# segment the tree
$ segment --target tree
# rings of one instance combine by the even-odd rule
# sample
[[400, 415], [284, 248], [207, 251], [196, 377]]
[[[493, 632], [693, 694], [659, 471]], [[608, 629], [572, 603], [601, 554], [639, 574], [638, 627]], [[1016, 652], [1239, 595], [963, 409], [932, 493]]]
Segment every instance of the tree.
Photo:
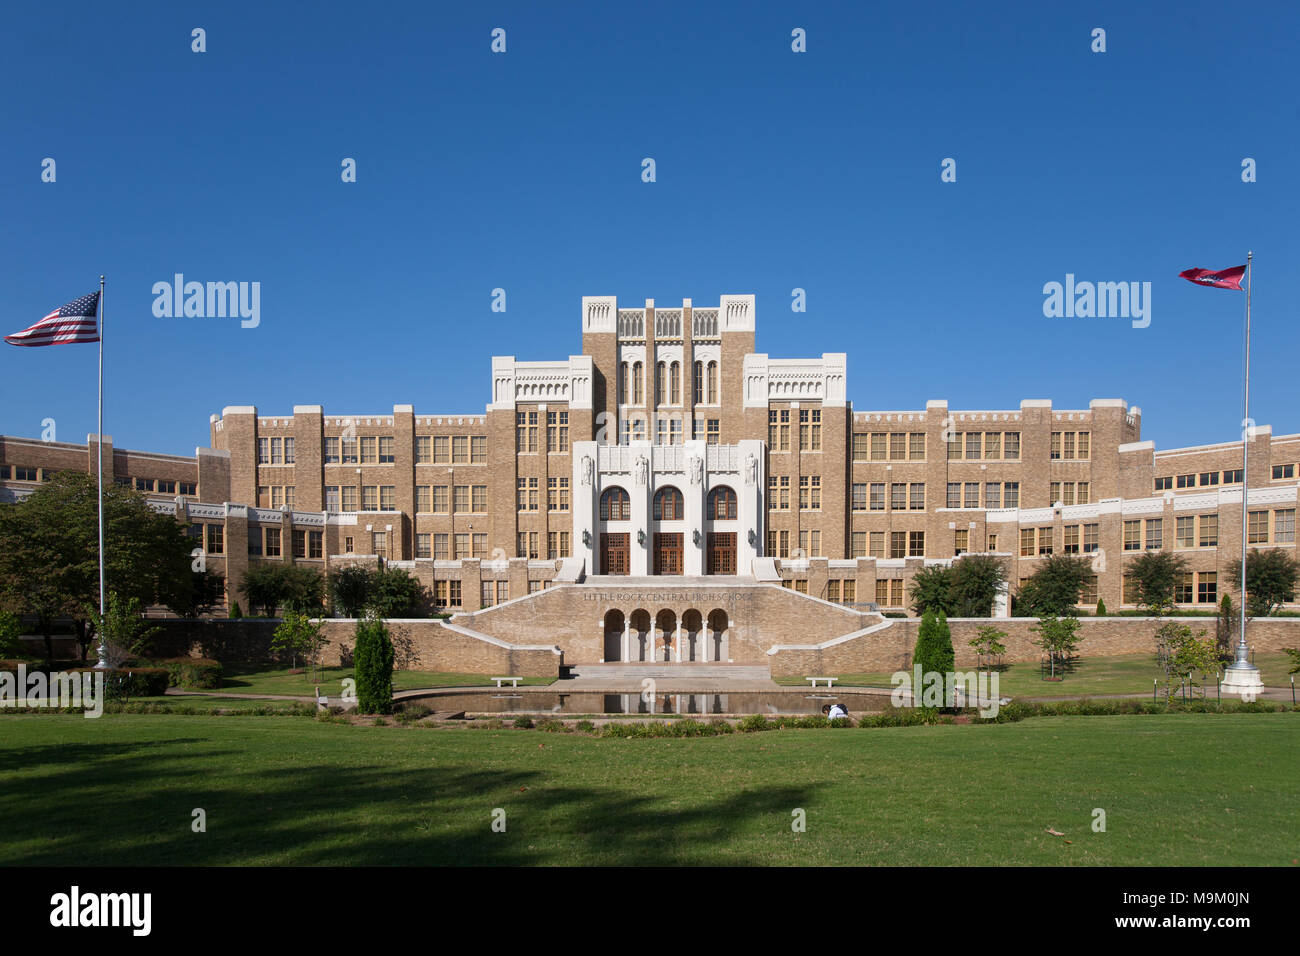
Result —
[[976, 637], [970, 640], [969, 644], [975, 651], [980, 660], [986, 659], [991, 662], [993, 658], [999, 658], [1006, 653], [1006, 646], [1002, 642], [1007, 636], [1006, 632], [1000, 630], [992, 625], [983, 625], [978, 628]]
[[375, 618], [368, 618], [357, 622], [355, 645], [353, 656], [358, 704], [358, 712], [364, 714], [389, 714], [392, 709], [392, 677], [394, 661], [394, 649], [384, 622]]
[[1006, 583], [1006, 566], [1004, 560], [991, 555], [969, 554], [961, 557], [952, 565], [949, 581], [950, 585], [950, 615], [961, 617], [991, 617], [998, 595], [1004, 590]]
[[1031, 626], [1031, 631], [1037, 632], [1041, 636], [1032, 642], [1050, 656], [1051, 674], [1054, 680], [1059, 666], [1062, 671], [1069, 667], [1076, 651], [1079, 640], [1077, 633], [1080, 623], [1077, 617], [1071, 616], [1060, 617], [1047, 616], [1040, 618], [1038, 624]]
[[[928, 609], [923, 615], [913, 653], [913, 665], [920, 670], [922, 685], [933, 678], [929, 675], [938, 675], [938, 679], [946, 683], [948, 674], [954, 672], [955, 656], [946, 615]], [[914, 705], [922, 699], [922, 686], [913, 687]]]
[[150, 625], [144, 617], [140, 601], [136, 597], [122, 598], [115, 590], [107, 593], [106, 612], [102, 618], [95, 607], [89, 605], [86, 610], [96, 633], [103, 637], [105, 662], [111, 667], [118, 667], [133, 658], [147, 656], [151, 639], [161, 632], [162, 628], [156, 625]]
[[383, 567], [373, 573], [368, 609], [381, 618], [406, 618], [418, 616], [425, 599], [425, 588], [419, 581], [401, 568]]
[[224, 595], [224, 577], [206, 570], [191, 572], [189, 589], [180, 589], [167, 607], [179, 617], [197, 617], [221, 602]]
[[[46, 661], [53, 660], [52, 629], [57, 617], [72, 617], [83, 661], [93, 640], [87, 607], [99, 605], [98, 507], [96, 477], [77, 472], [60, 472], [16, 505], [0, 508], [0, 600], [11, 611], [33, 614], [45, 642]], [[173, 516], [154, 511], [142, 494], [114, 484], [104, 487], [106, 587], [124, 599], [135, 598], [144, 606], [161, 603], [170, 606], [191, 586], [191, 538]]]
[[952, 572], [950, 568], [937, 565], [923, 567], [914, 573], [910, 583], [910, 593], [912, 597], [912, 608], [914, 612], [923, 615], [927, 612], [946, 613], [952, 611]]
[[1139, 606], [1156, 616], [1166, 616], [1176, 608], [1176, 589], [1182, 574], [1186, 573], [1187, 563], [1181, 556], [1165, 551], [1150, 551], [1131, 559], [1126, 566], [1126, 576], [1132, 584]]
[[1034, 573], [1019, 589], [1018, 613], [1043, 618], [1076, 616], [1080, 591], [1093, 575], [1089, 559], [1060, 555], [1050, 555], [1042, 562]]
[[1108, 611], [1103, 599], [1099, 597], [1096, 605], [1095, 616], [1099, 617], [1103, 617], [1107, 615]]
[[319, 572], [311, 567], [268, 561], [250, 565], [244, 573], [240, 590], [245, 594], [251, 609], [260, 610], [264, 617], [273, 617], [279, 607], [307, 614], [319, 613], [323, 603], [324, 583]]
[[0, 659], [14, 659], [22, 656], [23, 650], [20, 639], [23, 630], [20, 619], [15, 615], [7, 611], [0, 610]]
[[353, 565], [331, 571], [328, 580], [330, 598], [336, 611], [346, 618], [358, 618], [362, 616], [370, 600], [372, 577], [372, 570], [360, 565]]
[[[1177, 621], [1168, 621], [1160, 628], [1160, 636], [1169, 649], [1166, 670], [1166, 701], [1171, 702], [1175, 695], [1175, 688], [1181, 688], [1185, 683], [1195, 692], [1196, 687], [1201, 687], [1202, 695], [1210, 673], [1218, 676], [1218, 661], [1213, 641], [1200, 639], [1205, 635], [1204, 629], [1193, 633], [1190, 626]], [[1197, 684], [1193, 676], [1194, 672], [1201, 675], [1201, 684]]]
[[[1283, 549], [1263, 549], [1251, 552], [1247, 560], [1246, 583], [1246, 608], [1248, 616], [1255, 618], [1268, 616], [1282, 604], [1292, 602], [1295, 598], [1297, 580], [1300, 575], [1300, 565]], [[1241, 562], [1239, 558], [1229, 566], [1229, 578], [1233, 588], [1241, 591]]]
[[1239, 622], [1238, 615], [1229, 594], [1225, 593], [1220, 601], [1218, 614], [1216, 622], [1216, 653], [1221, 661], [1225, 662], [1231, 659], [1233, 655], [1232, 646]]
[[304, 614], [294, 611], [289, 611], [282, 622], [276, 627], [271, 645], [271, 649], [282, 652], [286, 651], [291, 654], [291, 666], [296, 669], [296, 658], [300, 654], [314, 663], [318, 651], [328, 642], [323, 633], [324, 627], [322, 622], [314, 621]]

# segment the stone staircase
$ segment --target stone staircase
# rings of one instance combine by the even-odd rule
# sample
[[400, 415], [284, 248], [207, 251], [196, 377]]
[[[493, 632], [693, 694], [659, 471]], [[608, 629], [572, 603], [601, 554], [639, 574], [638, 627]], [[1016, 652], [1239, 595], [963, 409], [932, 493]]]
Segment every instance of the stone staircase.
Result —
[[771, 675], [769, 666], [739, 665], [723, 663], [694, 663], [619, 662], [615, 663], [588, 663], [571, 665], [570, 676], [574, 678], [619, 680], [652, 678], [656, 679], [760, 681], [770, 681]]

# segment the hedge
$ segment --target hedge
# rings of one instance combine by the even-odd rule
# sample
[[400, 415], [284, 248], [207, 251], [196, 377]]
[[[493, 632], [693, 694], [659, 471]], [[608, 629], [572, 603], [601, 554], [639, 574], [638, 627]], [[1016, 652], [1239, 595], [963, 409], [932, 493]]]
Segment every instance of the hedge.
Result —
[[170, 674], [166, 668], [144, 667], [146, 668], [125, 668], [111, 669], [81, 668], [73, 669], [73, 673], [105, 674], [105, 693], [107, 698], [111, 700], [145, 696], [163, 696], [169, 686]]
[[162, 659], [150, 662], [152, 666], [165, 668], [169, 674], [169, 686], [179, 686], [206, 689], [214, 689], [222, 687], [223, 665], [215, 659], [187, 658]]

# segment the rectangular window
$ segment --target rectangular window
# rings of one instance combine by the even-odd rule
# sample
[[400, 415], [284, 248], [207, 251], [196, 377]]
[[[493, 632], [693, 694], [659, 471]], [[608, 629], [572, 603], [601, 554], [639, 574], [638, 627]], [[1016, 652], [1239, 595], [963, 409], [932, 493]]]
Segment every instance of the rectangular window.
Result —
[[292, 549], [294, 558], [306, 558], [306, 534], [305, 530], [294, 529], [292, 532]]
[[1268, 544], [1268, 511], [1251, 511], [1248, 516], [1248, 544]]
[[308, 559], [319, 559], [323, 558], [323, 532], [313, 530], [308, 532]]
[[358, 510], [357, 486], [341, 486], [340, 490], [341, 496], [341, 510], [344, 512], [354, 512]]
[[1141, 520], [1127, 520], [1123, 522], [1123, 551], [1135, 551], [1141, 549]]
[[1179, 489], [1194, 487], [1196, 476], [1195, 474], [1188, 474], [1184, 475], [1178, 475], [1176, 479], [1176, 484]]
[[374, 436], [360, 438], [360, 456], [362, 464], [371, 463], [377, 463], [377, 440]]
[[969, 550], [969, 531], [966, 529], [959, 529], [954, 532], [954, 555], [960, 555]]
[[1295, 477], [1295, 464], [1272, 465], [1272, 476], [1273, 480], [1278, 480], [1291, 479]]
[[1237, 469], [1233, 470], [1224, 470], [1222, 473], [1222, 480], [1224, 484], [1242, 483], [1243, 477], [1242, 469]]
[[1088, 576], [1080, 590], [1078, 603], [1081, 605], [1095, 605], [1098, 601], [1099, 590], [1098, 579], [1096, 573]]
[[341, 437], [340, 441], [341, 447], [341, 461], [345, 464], [358, 464], [358, 458], [357, 441], [356, 437]]
[[901, 531], [891, 532], [890, 533], [890, 549], [889, 558], [894, 559], [905, 558], [907, 555], [907, 533]]
[[1195, 516], [1178, 516], [1175, 520], [1175, 548], [1190, 548], [1195, 546]]
[[889, 454], [890, 460], [896, 461], [905, 460], [907, 456], [907, 433], [889, 433]]
[[964, 456], [966, 460], [979, 460], [981, 457], [981, 444], [982, 434], [977, 432], [965, 433], [965, 443]]
[[853, 461], [862, 462], [869, 460], [869, 436], [865, 433], [854, 433], [852, 437], [852, 449]]
[[1174, 593], [1174, 603], [1184, 604], [1193, 602], [1194, 592], [1194, 574], [1190, 572], [1181, 572], [1176, 575]]
[[1077, 449], [1077, 458], [1081, 460], [1086, 460], [1090, 458], [1090, 432], [1079, 432], [1077, 435], [1078, 442]]
[[452, 464], [464, 464], [469, 463], [469, 440], [468, 436], [452, 436]]
[[378, 511], [378, 486], [362, 486], [362, 511]]
[[1083, 553], [1093, 553], [1099, 550], [1099, 523], [1092, 523], [1083, 525]]
[[1146, 523], [1146, 548], [1149, 550], [1157, 550], [1163, 548], [1163, 519], [1148, 519]]
[[207, 544], [206, 551], [210, 554], [224, 554], [224, 526], [216, 524], [206, 524], [207, 534]]
[[885, 483], [882, 482], [870, 483], [870, 511], [884, 511], [886, 507], [885, 500]]
[[840, 582], [837, 578], [833, 580], [828, 580], [826, 586], [826, 600], [835, 603], [840, 603]]
[[266, 557], [280, 557], [282, 553], [281, 528], [264, 528], [264, 552]]
[[1199, 543], [1201, 547], [1216, 547], [1218, 543], [1218, 514], [1200, 515], [1200, 528]]
[[258, 438], [258, 464], [270, 464], [270, 438]]
[[450, 464], [450, 436], [434, 436], [432, 440], [433, 454], [432, 461], [436, 464]]
[[340, 462], [339, 439], [336, 437], [328, 437], [324, 439], [323, 460], [324, 464], [336, 464]]
[[799, 480], [799, 502], [800, 510], [821, 511], [821, 476], [801, 476]]
[[986, 550], [989, 552], [997, 552], [998, 544], [998, 534], [989, 534], [987, 537], [987, 541]]
[[432, 511], [432, 500], [431, 487], [427, 485], [418, 485], [415, 489], [415, 504], [417, 513], [427, 513]]
[[822, 450], [821, 437], [821, 409], [817, 408], [799, 410], [799, 422], [800, 450], [806, 452], [816, 452]]
[[431, 535], [428, 533], [417, 533], [415, 537], [415, 557], [426, 559], [431, 558], [432, 554], [431, 543]]
[[1077, 482], [1077, 504], [1086, 504], [1090, 503], [1090, 482]]
[[925, 531], [913, 531], [908, 534], [909, 539], [908, 550], [908, 557], [924, 557]]
[[178, 494], [185, 496], [193, 496], [197, 495], [197, 483], [193, 482], [187, 482], [183, 481], [179, 483]]
[[325, 486], [324, 490], [325, 494], [325, 511], [338, 512], [340, 509], [340, 491], [339, 486]]
[[[472, 557], [482, 559], [487, 557], [487, 533], [474, 533], [472, 536]], [[567, 557], [567, 532], [562, 534], [562, 539], [565, 543]]]
[[432, 486], [432, 506], [431, 510], [435, 513], [448, 513], [450, 500], [449, 497], [449, 488], [445, 485]]
[[1063, 527], [1063, 534], [1062, 549], [1064, 554], [1078, 554], [1080, 550], [1079, 537], [1079, 525], [1068, 525]]
[[970, 509], [979, 508], [979, 482], [967, 482], [964, 486], [964, 507]]
[[437, 560], [446, 560], [449, 556], [449, 535], [446, 533], [435, 533], [433, 536], [433, 557]]
[[1005, 482], [1003, 489], [1003, 508], [1019, 508], [1019, 482]]
[[462, 560], [470, 557], [470, 538], [468, 533], [464, 533], [456, 532], [453, 537], [453, 545], [454, 549], [453, 556], [454, 560]]
[[[470, 485], [455, 485], [453, 489], [453, 512], [458, 513], [467, 513], [470, 509]], [[537, 510], [537, 478], [530, 479], [530, 502], [532, 506], [530, 510]]]
[[470, 459], [471, 463], [486, 463], [487, 459], [487, 440], [486, 436], [471, 436], [470, 441]]
[[947, 484], [946, 507], [952, 509], [957, 509], [961, 507], [961, 482], [950, 482]]
[[271, 438], [271, 464], [284, 464], [283, 444], [284, 443], [282, 438]]
[[854, 511], [867, 511], [867, 483], [853, 483], [851, 487], [851, 509]]
[[480, 605], [485, 608], [493, 605], [495, 589], [493, 581], [480, 581]]
[[283, 486], [271, 486], [270, 491], [270, 507], [274, 509], [281, 509], [284, 505], [284, 491]]
[[853, 531], [850, 536], [851, 552], [849, 557], [856, 558], [867, 557], [867, 532]]
[[990, 482], [985, 484], [985, 508], [989, 510], [998, 509], [1001, 507], [1001, 483], [997, 482]]
[[419, 464], [431, 463], [432, 451], [432, 444], [430, 436], [417, 436], [415, 439], [415, 462]]
[[1220, 476], [1220, 472], [1216, 471], [1200, 473], [1200, 486], [1214, 486], [1219, 484]]
[[[487, 485], [472, 485], [471, 490], [472, 497], [471, 506], [472, 513], [487, 513]], [[562, 480], [564, 510], [568, 510], [567, 499], [567, 486], [568, 478]]]
[[1155, 478], [1154, 491], [1172, 490], [1173, 486], [1173, 476], [1170, 476]]
[[885, 559], [885, 532], [870, 532], [869, 539], [869, 557], [880, 559]]
[[380, 486], [379, 510], [384, 511], [396, 511], [395, 496], [395, 486]]
[[1273, 542], [1277, 544], [1286, 543], [1295, 543], [1295, 509], [1282, 509], [1274, 512], [1274, 535]]
[[395, 462], [395, 438], [390, 436], [382, 436], [378, 439], [379, 445], [379, 463], [383, 464]]
[[1052, 432], [1050, 436], [1050, 460], [1058, 460], [1062, 458], [1062, 432]]
[[1020, 531], [1020, 557], [1030, 557], [1034, 556], [1035, 550], [1035, 533], [1033, 529], [1029, 528], [1022, 528]]
[[908, 459], [914, 461], [923, 461], [926, 457], [926, 436], [924, 432], [914, 432], [909, 434], [909, 448]]
[[1053, 545], [1052, 540], [1053, 532], [1053, 528], [1038, 528], [1038, 555], [1049, 555], [1053, 553]]
[[989, 432], [984, 435], [984, 456], [986, 460], [997, 460], [1002, 458], [1002, 433], [998, 432]]
[[899, 511], [907, 509], [907, 485], [904, 483], [891, 483], [890, 488], [890, 504], [891, 510]]
[[874, 461], [882, 461], [887, 460], [887, 434], [883, 433], [871, 433], [871, 443], [870, 458]]
[[1217, 572], [1200, 572], [1197, 576], [1197, 603], [1206, 604], [1214, 604], [1218, 602], [1217, 585]]
[[1004, 458], [1008, 460], [1019, 460], [1020, 456], [1020, 432], [1007, 432], [1003, 434], [1004, 452]]
[[925, 511], [925, 487], [924, 483], [909, 483], [909, 510]]

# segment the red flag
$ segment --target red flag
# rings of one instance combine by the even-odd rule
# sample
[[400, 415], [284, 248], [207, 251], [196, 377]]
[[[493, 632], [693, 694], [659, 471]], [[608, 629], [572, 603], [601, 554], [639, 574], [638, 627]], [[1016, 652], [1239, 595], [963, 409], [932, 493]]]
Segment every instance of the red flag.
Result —
[[1196, 284], [1242, 291], [1241, 281], [1247, 267], [1242, 265], [1216, 272], [1200, 268], [1189, 269], [1181, 272], [1180, 276]]

